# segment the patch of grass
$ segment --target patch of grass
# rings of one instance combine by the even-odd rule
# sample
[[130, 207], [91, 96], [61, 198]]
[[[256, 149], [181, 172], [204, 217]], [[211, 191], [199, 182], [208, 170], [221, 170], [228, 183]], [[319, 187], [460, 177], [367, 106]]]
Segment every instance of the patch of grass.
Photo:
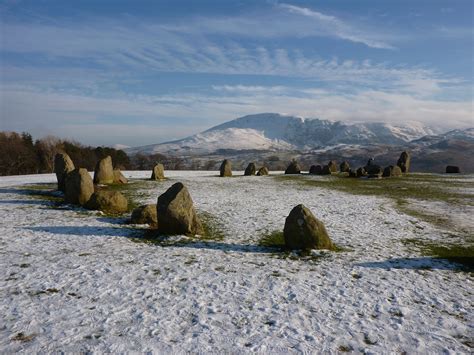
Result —
[[261, 246], [270, 247], [274, 248], [285, 249], [285, 244], [283, 231], [275, 230], [271, 232], [262, 236], [258, 243]]
[[202, 211], [198, 213], [198, 218], [200, 219], [202, 226], [204, 230], [204, 234], [198, 239], [203, 240], [207, 240], [222, 241], [225, 237], [223, 230], [222, 225], [217, 218], [213, 215], [207, 212]]
[[11, 340], [16, 341], [24, 342], [28, 342], [32, 340], [33, 340], [36, 335], [37, 334], [33, 334], [27, 335], [22, 332], [20, 332], [16, 334], [11, 338]]
[[401, 241], [405, 245], [410, 245], [418, 247], [424, 255], [431, 256], [435, 258], [447, 260], [458, 264], [462, 265], [461, 270], [470, 272], [474, 271], [474, 244], [468, 242], [466, 245], [452, 244], [444, 244], [416, 239], [405, 239]]

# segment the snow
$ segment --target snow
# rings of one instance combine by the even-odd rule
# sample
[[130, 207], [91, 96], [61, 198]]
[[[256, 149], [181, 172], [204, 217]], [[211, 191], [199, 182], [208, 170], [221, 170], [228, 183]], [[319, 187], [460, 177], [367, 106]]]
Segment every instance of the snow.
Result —
[[211, 128], [195, 135], [176, 141], [126, 149], [129, 154], [141, 153], [148, 154], [158, 153], [177, 154], [208, 154], [220, 149], [247, 150], [251, 149], [264, 150], [283, 150], [310, 149], [315, 147], [342, 144], [372, 144], [376, 143], [391, 144], [402, 144], [427, 135], [433, 134], [435, 132], [418, 122], [410, 122], [405, 124], [393, 125], [379, 122], [363, 123], [346, 123], [339, 121], [332, 121], [313, 118], [313, 119], [270, 113], [264, 113], [241, 117]]
[[[171, 246], [135, 242], [131, 237], [137, 234], [131, 227], [93, 212], [67, 206], [53, 207], [50, 202], [31, 198], [20, 185], [55, 181], [54, 175], [43, 175], [0, 178], [0, 267], [2, 274], [0, 281], [0, 352], [149, 352], [166, 353], [187, 352], [240, 353], [336, 352], [342, 347], [365, 353], [467, 353], [472, 350], [462, 342], [472, 341], [472, 317], [473, 281], [470, 273], [454, 272], [454, 264], [421, 256], [416, 250], [402, 243], [405, 238], [445, 239], [446, 232], [396, 210], [390, 200], [368, 196], [362, 197], [300, 184], [297, 180], [281, 182], [273, 177], [246, 177], [218, 178], [215, 172], [167, 171], [168, 181], [147, 184], [140, 193], [141, 203], [153, 203], [160, 194], [177, 181], [182, 181], [189, 189], [197, 209], [217, 216], [226, 237], [222, 241], [194, 242]], [[348, 251], [318, 253], [316, 258], [287, 257], [256, 244], [263, 233], [282, 229], [289, 210], [299, 203], [305, 204], [324, 222], [333, 241]], [[147, 172], [124, 172], [132, 183], [150, 176]], [[33, 337], [28, 341], [13, 340], [19, 332]]]

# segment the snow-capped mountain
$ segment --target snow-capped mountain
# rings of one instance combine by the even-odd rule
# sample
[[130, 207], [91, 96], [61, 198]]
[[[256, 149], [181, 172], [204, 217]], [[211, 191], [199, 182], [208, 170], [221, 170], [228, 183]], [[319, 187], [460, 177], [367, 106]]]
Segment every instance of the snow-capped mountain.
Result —
[[243, 150], [305, 150], [341, 144], [355, 144], [359, 145], [382, 144], [394, 145], [401, 144], [429, 135], [440, 133], [417, 122], [395, 125], [384, 123], [348, 123], [317, 119], [310, 119], [273, 113], [265, 113], [241, 117], [214, 127], [197, 134], [180, 140], [147, 146], [126, 149], [126, 153], [133, 154], [139, 153], [148, 154], [160, 153], [193, 155], [208, 154], [222, 149]]

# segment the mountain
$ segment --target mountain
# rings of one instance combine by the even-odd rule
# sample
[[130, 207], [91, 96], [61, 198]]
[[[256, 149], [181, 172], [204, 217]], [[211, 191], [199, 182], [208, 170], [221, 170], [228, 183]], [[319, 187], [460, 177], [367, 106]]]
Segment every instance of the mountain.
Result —
[[174, 155], [205, 155], [224, 150], [243, 151], [253, 150], [262, 151], [310, 150], [343, 144], [358, 145], [380, 144], [397, 145], [406, 143], [425, 136], [432, 136], [439, 132], [417, 122], [395, 125], [384, 123], [356, 123], [352, 124], [343, 122], [317, 119], [309, 119], [272, 113], [259, 114], [244, 116], [211, 128], [195, 135], [179, 140], [158, 144], [126, 149], [127, 154], [153, 154], [158, 153]]

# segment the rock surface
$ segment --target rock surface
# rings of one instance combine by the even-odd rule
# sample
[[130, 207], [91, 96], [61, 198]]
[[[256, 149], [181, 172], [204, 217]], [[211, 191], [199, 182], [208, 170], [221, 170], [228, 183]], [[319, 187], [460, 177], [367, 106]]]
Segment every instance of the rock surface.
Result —
[[97, 162], [94, 173], [94, 184], [112, 184], [114, 181], [114, 171], [112, 161], [112, 157], [108, 156]]
[[322, 174], [322, 170], [323, 170], [321, 166], [322, 165], [313, 165], [310, 167], [309, 174], [317, 175], [321, 175]]
[[269, 175], [269, 171], [267, 167], [261, 167], [258, 171], [256, 175], [259, 176], [264, 176]]
[[391, 166], [387, 166], [383, 171], [382, 177], [397, 177], [402, 175], [401, 167], [397, 166], [389, 165]]
[[330, 239], [323, 223], [316, 218], [308, 208], [301, 204], [293, 208], [286, 219], [284, 229], [284, 238], [286, 247], [290, 249], [302, 249], [306, 250], [311, 249], [334, 249], [334, 245]]
[[222, 162], [222, 163], [220, 167], [220, 177], [231, 177], [232, 175], [232, 166], [230, 161], [226, 159]]
[[297, 161], [293, 160], [289, 165], [285, 171], [285, 174], [300, 174], [301, 170], [301, 169]]
[[69, 203], [76, 204], [83, 206], [88, 202], [91, 196], [94, 192], [94, 186], [93, 181], [87, 169], [84, 168], [75, 169], [67, 174], [65, 184], [65, 201]]
[[400, 157], [397, 162], [397, 166], [401, 168], [402, 173], [409, 173], [410, 163], [411, 158], [408, 152], [405, 151], [401, 153]]
[[345, 161], [340, 164], [340, 171], [343, 172], [349, 172], [350, 170], [350, 166], [348, 162], [346, 161]]
[[187, 189], [182, 183], [178, 182], [173, 185], [164, 193], [158, 197], [157, 203], [158, 225], [158, 229], [160, 233], [168, 235], [174, 235], [181, 234], [190, 235], [203, 234], [202, 224], [198, 218], [194, 207], [192, 199]]
[[92, 194], [90, 200], [86, 203], [85, 207], [92, 210], [98, 210], [109, 213], [122, 213], [127, 211], [128, 207], [128, 201], [120, 192], [116, 191], [98, 190]]
[[459, 167], [458, 166], [454, 166], [448, 165], [446, 168], [446, 173], [461, 173], [461, 171]]
[[152, 171], [151, 180], [163, 180], [165, 179], [164, 172], [164, 165], [159, 163], [154, 166]]
[[338, 170], [337, 164], [336, 162], [331, 160], [332, 161], [329, 161], [328, 165], [327, 165], [331, 173], [336, 173]]
[[115, 169], [113, 170], [114, 178], [114, 183], [117, 184], [126, 184], [128, 183], [128, 179], [123, 175], [120, 169]]
[[67, 174], [75, 169], [74, 164], [68, 154], [64, 153], [56, 153], [54, 161], [54, 171], [56, 175], [58, 183], [58, 190], [65, 192], [65, 182]]
[[244, 172], [244, 175], [247, 176], [255, 175], [256, 171], [256, 167], [254, 163], [249, 163], [247, 167]]
[[132, 211], [131, 218], [131, 224], [148, 224], [153, 227], [156, 228], [158, 224], [157, 212], [157, 208], [156, 204], [150, 204], [146, 205], [143, 205], [136, 208]]
[[365, 169], [366, 168], [360, 167], [359, 167], [356, 172], [357, 176], [358, 177], [362, 177], [367, 175], [367, 173]]

